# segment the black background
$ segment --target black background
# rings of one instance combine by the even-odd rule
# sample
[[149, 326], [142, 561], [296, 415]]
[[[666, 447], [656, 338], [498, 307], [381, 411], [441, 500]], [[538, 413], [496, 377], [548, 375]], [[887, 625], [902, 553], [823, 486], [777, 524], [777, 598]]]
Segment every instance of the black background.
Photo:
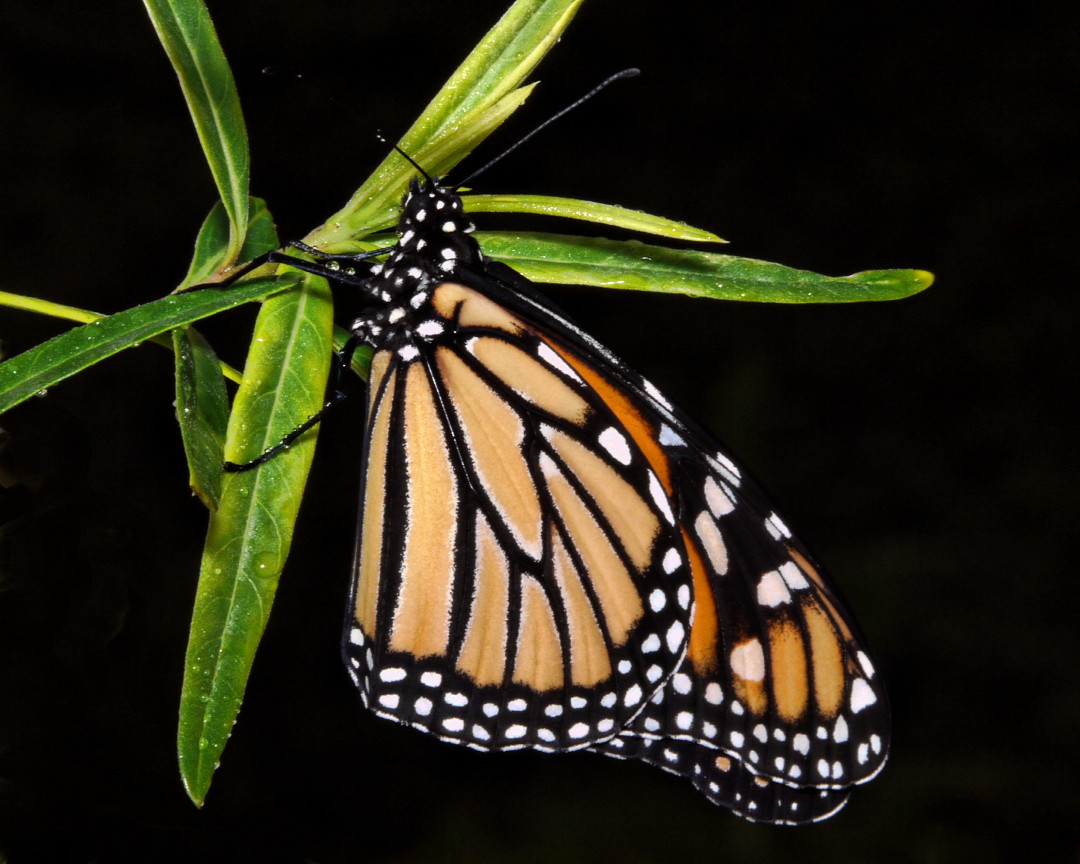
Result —
[[[167, 351], [148, 345], [109, 360], [5, 416], [0, 541], [0, 848], [14, 861], [685, 861], [914, 862], [1076, 860], [1080, 852], [1076, 485], [1071, 409], [1074, 404], [1078, 37], [1065, 6], [824, 2], [775, 6], [590, 0], [535, 76], [544, 82], [525, 108], [480, 154], [486, 157], [612, 71], [635, 64], [643, 69], [479, 179], [478, 191], [549, 193], [616, 203], [684, 220], [733, 240], [726, 251], [836, 275], [872, 268], [920, 267], [938, 275], [927, 293], [895, 304], [783, 307], [565, 288], [550, 292], [575, 318], [715, 430], [747, 462], [836, 576], [868, 636], [894, 702], [895, 742], [889, 767], [830, 822], [799, 830], [750, 825], [709, 804], [686, 783], [647, 767], [589, 756], [479, 755], [366, 716], [338, 660], [357, 494], [357, 405], [326, 424], [291, 556], [238, 723], [203, 811], [193, 809], [179, 783], [173, 744], [182, 665], [206, 512], [187, 492]], [[183, 277], [194, 234], [215, 195], [174, 78], [140, 5], [7, 1], [3, 15], [0, 288], [110, 313], [165, 294]], [[240, 87], [253, 147], [253, 193], [267, 198], [284, 238], [301, 236], [339, 207], [383, 154], [375, 130], [398, 136], [504, 8], [502, 1], [262, 2], [210, 4]], [[0, 307], [0, 337], [11, 355], [65, 329], [64, 323]], [[227, 314], [204, 328], [229, 361], [241, 363], [251, 309]], [[298, 67], [316, 87], [284, 87], [257, 74], [268, 63]], [[544, 229], [605, 234], [592, 226], [540, 224]]]

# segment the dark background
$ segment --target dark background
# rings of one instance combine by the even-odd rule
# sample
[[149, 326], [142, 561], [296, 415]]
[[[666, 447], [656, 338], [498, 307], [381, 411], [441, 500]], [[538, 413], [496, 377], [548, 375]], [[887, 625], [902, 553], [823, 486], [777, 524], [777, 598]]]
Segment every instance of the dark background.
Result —
[[[1080, 796], [1075, 434], [1075, 273], [1079, 38], [1064, 4], [939, 4], [826, 2], [780, 6], [591, 0], [538, 72], [540, 91], [482, 153], [485, 158], [612, 71], [635, 64], [643, 69], [481, 178], [478, 190], [559, 194], [627, 205], [711, 229], [734, 242], [726, 251], [837, 275], [875, 267], [923, 267], [938, 275], [933, 288], [905, 302], [784, 308], [566, 288], [550, 292], [574, 317], [714, 429], [752, 468], [839, 581], [867, 634], [894, 702], [895, 742], [889, 767], [830, 822], [799, 830], [749, 825], [710, 804], [687, 783], [647, 767], [588, 756], [480, 755], [365, 716], [337, 655], [357, 496], [357, 405], [326, 424], [291, 556], [238, 723], [203, 811], [189, 805], [178, 778], [173, 744], [183, 656], [206, 514], [187, 491], [167, 352], [152, 345], [123, 353], [4, 416], [0, 545], [0, 848], [15, 862], [215, 861], [832, 862], [1078, 861]], [[8, 0], [1, 15], [0, 288], [110, 313], [165, 294], [182, 278], [196, 229], [215, 196], [174, 78], [139, 3], [87, 4]], [[240, 86], [253, 147], [253, 193], [267, 198], [284, 238], [301, 236], [339, 207], [383, 154], [375, 130], [398, 136], [503, 9], [503, 1], [263, 2], [210, 4]], [[0, 335], [11, 355], [67, 328], [63, 322], [0, 308]], [[241, 363], [250, 308], [205, 326], [228, 360]], [[312, 89], [283, 87], [258, 76], [266, 64], [291, 64], [319, 83]], [[542, 224], [546, 229], [606, 233], [592, 226]]]

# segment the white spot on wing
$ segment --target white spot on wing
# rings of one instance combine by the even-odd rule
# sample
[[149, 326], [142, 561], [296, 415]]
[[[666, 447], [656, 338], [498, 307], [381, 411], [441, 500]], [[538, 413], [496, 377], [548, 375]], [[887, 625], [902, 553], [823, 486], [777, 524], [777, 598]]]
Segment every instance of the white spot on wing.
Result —
[[717, 483], [713, 476], [709, 475], [706, 479], [704, 486], [704, 493], [707, 505], [714, 517], [718, 518], [732, 511], [735, 506], [731, 496], [727, 493], [721, 485]]
[[572, 379], [579, 383], [584, 383], [575, 370], [567, 364], [565, 360], [557, 353], [545, 342], [540, 342], [537, 349], [538, 356], [551, 366]]
[[673, 654], [678, 652], [682, 647], [685, 634], [685, 629], [683, 625], [680, 621], [675, 621], [668, 630], [666, 635], [666, 639], [668, 650]]
[[669, 411], [672, 410], [672, 405], [664, 395], [647, 379], [642, 379], [642, 386], [649, 396]]
[[655, 504], [664, 516], [668, 523], [673, 525], [675, 522], [668, 498], [659, 480], [653, 471], [649, 469], [649, 490]]
[[695, 531], [705, 551], [707, 557], [714, 571], [719, 575], [724, 575], [728, 568], [728, 560], [726, 547], [720, 532], [713, 519], [706, 511], [702, 511], [695, 520], [694, 525]]
[[782, 537], [791, 538], [791, 532], [777, 514], [773, 512], [765, 520], [765, 527], [769, 533], [774, 539], [778, 540]]
[[787, 586], [793, 591], [808, 589], [810, 585], [802, 571], [794, 561], [787, 561], [779, 568], [779, 572]]
[[763, 649], [759, 640], [755, 638], [744, 641], [737, 645], [731, 650], [729, 658], [730, 668], [735, 675], [745, 680], [752, 681], [763, 681], [765, 674], [765, 661]]
[[870, 706], [876, 703], [877, 699], [875, 693], [866, 680], [862, 678], [858, 678], [853, 682], [850, 697], [850, 707], [853, 713], [857, 713]]
[[660, 444], [667, 446], [685, 446], [686, 442], [672, 427], [667, 424], [661, 424], [660, 433], [658, 439]]
[[682, 563], [682, 559], [680, 554], [677, 549], [671, 547], [666, 552], [662, 561], [662, 566], [665, 573], [670, 574], [677, 570]]
[[757, 586], [757, 601], [760, 605], [772, 608], [791, 602], [791, 596], [787, 586], [778, 571], [773, 570], [762, 575]]
[[733, 486], [739, 486], [741, 481], [741, 475], [736, 465], [722, 452], [715, 453], [715, 459], [719, 464], [721, 471]]
[[626, 439], [620, 432], [613, 427], [608, 427], [600, 433], [598, 440], [602, 447], [614, 458], [623, 465], [629, 465], [632, 459], [632, 454]]

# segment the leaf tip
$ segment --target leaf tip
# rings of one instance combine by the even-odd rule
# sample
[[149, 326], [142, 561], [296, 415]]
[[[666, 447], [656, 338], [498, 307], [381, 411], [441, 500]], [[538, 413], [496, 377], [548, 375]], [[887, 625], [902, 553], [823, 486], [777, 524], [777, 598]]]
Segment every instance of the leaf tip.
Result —
[[912, 270], [911, 272], [916, 288], [914, 293], [917, 293], [931, 286], [935, 280], [934, 274], [928, 271], [922, 270]]

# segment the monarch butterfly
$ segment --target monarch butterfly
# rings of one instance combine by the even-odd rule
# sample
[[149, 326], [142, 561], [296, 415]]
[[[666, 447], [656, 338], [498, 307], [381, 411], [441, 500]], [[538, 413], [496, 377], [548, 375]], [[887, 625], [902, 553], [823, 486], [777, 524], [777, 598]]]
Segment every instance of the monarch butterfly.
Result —
[[426, 176], [412, 182], [404, 200], [399, 239], [384, 263], [287, 260], [361, 292], [369, 306], [352, 328], [350, 347], [362, 342], [373, 346], [363, 443], [363, 497], [342, 653], [363, 702], [373, 713], [478, 750], [590, 751], [649, 763], [691, 780], [710, 800], [754, 821], [791, 824], [822, 820], [844, 805], [853, 786], [873, 778], [887, 758], [886, 697], [852, 620], [830, 583], [747, 475], [711, 437], [641, 376], [559, 313], [519, 273], [482, 255], [457, 192]]

